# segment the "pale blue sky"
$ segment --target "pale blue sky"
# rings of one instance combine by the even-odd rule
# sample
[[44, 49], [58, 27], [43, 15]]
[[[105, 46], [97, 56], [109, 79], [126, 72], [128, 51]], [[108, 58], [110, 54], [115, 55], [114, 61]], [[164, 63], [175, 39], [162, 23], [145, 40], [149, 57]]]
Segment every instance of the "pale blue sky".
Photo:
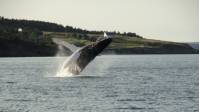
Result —
[[189, 42], [198, 41], [198, 0], [0, 0], [0, 16], [11, 18], [25, 19], [42, 20], [51, 22], [55, 22], [64, 25], [68, 25], [82, 28], [90, 30], [104, 30], [126, 32], [134, 32], [146, 38], [149, 38], [163, 40], [183, 42]]

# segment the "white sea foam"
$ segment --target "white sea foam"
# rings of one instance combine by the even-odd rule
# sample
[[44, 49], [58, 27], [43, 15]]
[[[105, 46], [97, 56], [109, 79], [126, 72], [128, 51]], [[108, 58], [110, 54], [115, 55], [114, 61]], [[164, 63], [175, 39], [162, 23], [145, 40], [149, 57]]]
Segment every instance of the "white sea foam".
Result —
[[73, 53], [70, 57], [66, 59], [60, 68], [56, 75], [56, 77], [64, 77], [73, 76], [74, 74], [69, 71], [72, 69], [74, 69], [76, 71], [80, 71], [81, 70], [79, 66], [76, 64], [78, 63], [76, 63], [80, 55], [80, 50], [83, 48], [81, 48], [79, 49]]

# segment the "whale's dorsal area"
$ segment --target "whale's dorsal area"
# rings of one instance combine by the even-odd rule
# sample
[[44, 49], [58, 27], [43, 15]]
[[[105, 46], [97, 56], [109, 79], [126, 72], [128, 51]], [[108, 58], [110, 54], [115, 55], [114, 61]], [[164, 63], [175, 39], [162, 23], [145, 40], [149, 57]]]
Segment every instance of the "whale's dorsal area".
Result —
[[112, 38], [105, 38], [93, 43], [89, 45], [87, 45], [76, 50], [64, 63], [60, 71], [60, 74], [69, 73], [71, 73], [75, 75], [78, 75], [90, 62], [99, 54], [112, 42]]

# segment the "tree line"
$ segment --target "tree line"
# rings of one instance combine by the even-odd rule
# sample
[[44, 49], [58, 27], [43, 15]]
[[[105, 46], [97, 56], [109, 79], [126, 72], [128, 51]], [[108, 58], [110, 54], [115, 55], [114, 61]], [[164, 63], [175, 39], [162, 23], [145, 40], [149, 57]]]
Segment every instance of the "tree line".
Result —
[[17, 28], [22, 28], [22, 29], [27, 31], [32, 30], [37, 30], [43, 32], [41, 31], [52, 32], [68, 32], [73, 33], [90, 34], [103, 34], [101, 33], [106, 32], [110, 35], [118, 35], [125, 36], [134, 37], [143, 38], [135, 33], [130, 32], [126, 32], [122, 33], [115, 31], [91, 31], [79, 28], [75, 28], [71, 26], [62, 26], [64, 25], [49, 22], [39, 21], [32, 20], [16, 19], [10, 19], [2, 17], [0, 17], [0, 32], [5, 31], [16, 31], [19, 29]]

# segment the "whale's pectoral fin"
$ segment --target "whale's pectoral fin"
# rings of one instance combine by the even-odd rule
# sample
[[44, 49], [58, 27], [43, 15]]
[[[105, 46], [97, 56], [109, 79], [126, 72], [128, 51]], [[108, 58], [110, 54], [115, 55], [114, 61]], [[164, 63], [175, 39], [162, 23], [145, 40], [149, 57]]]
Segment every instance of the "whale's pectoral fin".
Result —
[[53, 42], [57, 44], [58, 45], [63, 46], [68, 49], [72, 52], [74, 52], [78, 50], [80, 48], [76, 46], [67, 42], [60, 38], [52, 38]]

